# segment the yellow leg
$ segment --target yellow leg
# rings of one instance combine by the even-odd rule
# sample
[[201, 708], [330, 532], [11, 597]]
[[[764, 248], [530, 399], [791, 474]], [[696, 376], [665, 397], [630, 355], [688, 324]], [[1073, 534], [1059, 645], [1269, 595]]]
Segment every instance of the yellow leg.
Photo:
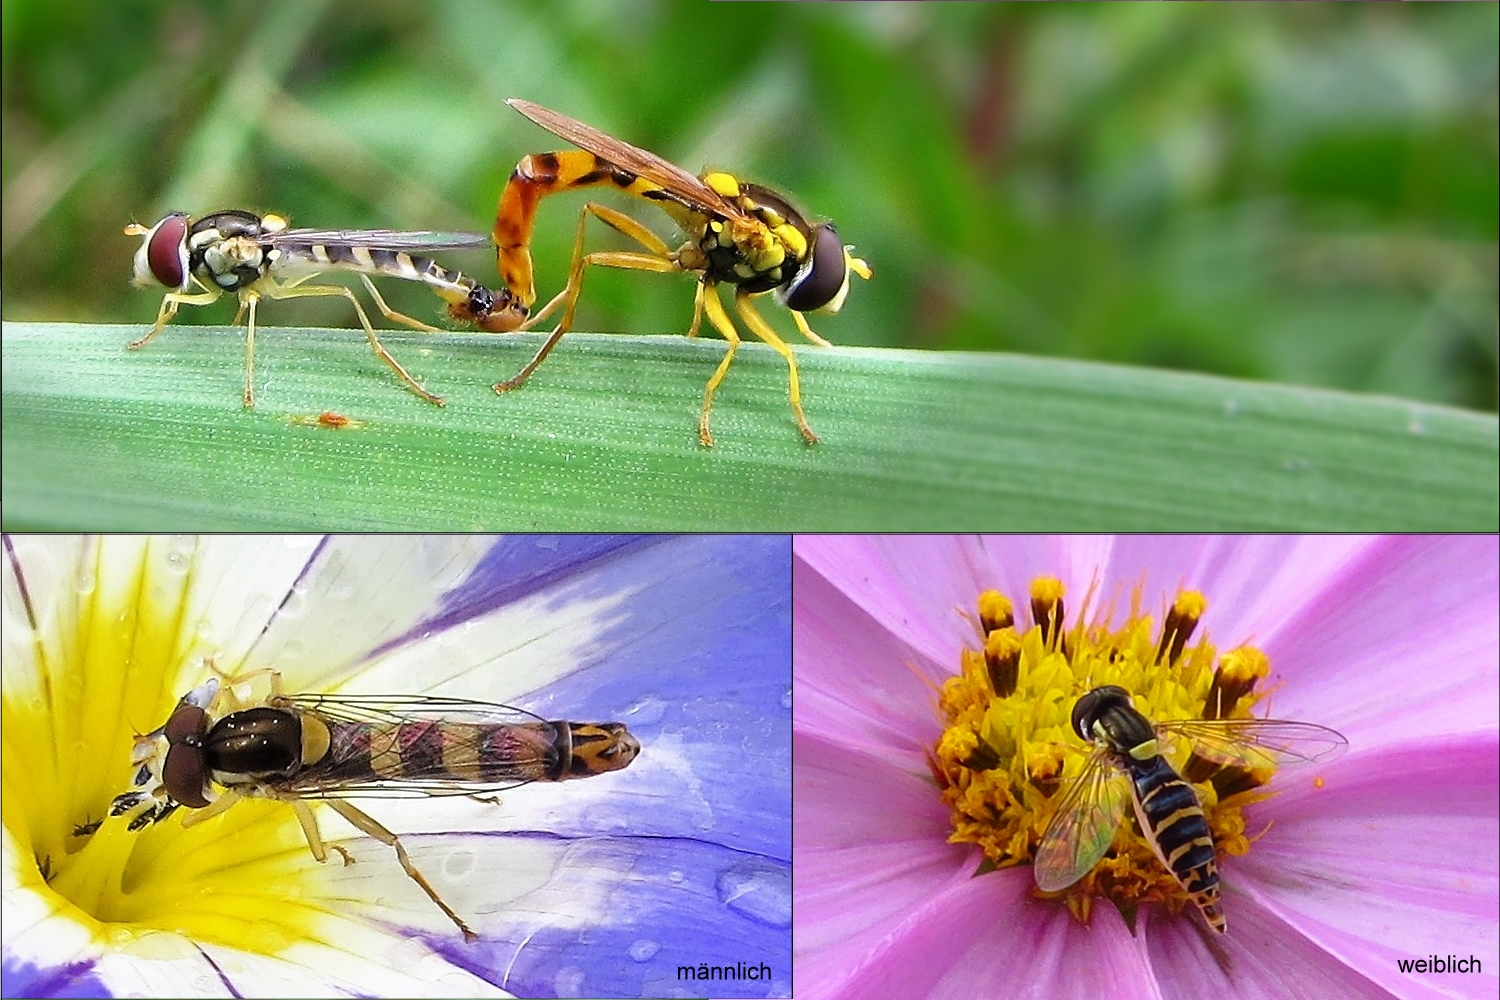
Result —
[[706, 285], [701, 280], [696, 287], [693, 319], [686, 336], [690, 338], [696, 338], [699, 333], [703, 314]]
[[[568, 283], [557, 296], [518, 329], [524, 330], [531, 328], [551, 314], [559, 305], [565, 303], [563, 316], [536, 354], [515, 377], [492, 386], [497, 393], [507, 392], [523, 384], [571, 328], [587, 267], [598, 266], [671, 273], [681, 270], [666, 244], [646, 227], [624, 214], [604, 206], [588, 203], [580, 213]], [[583, 252], [587, 220], [590, 214], [645, 247], [647, 252], [601, 251], [587, 254]]]
[[[204, 664], [221, 682], [220, 691], [213, 704], [210, 714], [217, 718], [263, 704], [273, 704], [285, 701], [281, 671], [268, 667], [254, 669], [241, 674], [232, 675], [220, 670], [212, 657], [204, 657]], [[234, 688], [249, 684], [252, 679], [263, 676], [269, 677], [270, 693], [265, 700], [254, 698], [244, 699], [239, 696]]]
[[424, 399], [438, 406], [444, 406], [446, 401], [423, 388], [381, 344], [365, 312], [352, 291], [344, 286], [327, 286], [301, 285], [300, 281], [288, 284], [280, 284], [268, 278], [256, 283], [256, 291], [264, 297], [277, 300], [304, 297], [342, 296], [352, 304], [376, 356], [386, 363], [411, 390]]
[[[736, 295], [736, 311], [747, 328], [781, 355], [787, 361], [789, 372], [789, 396], [795, 419], [806, 443], [810, 445], [818, 443], [819, 439], [807, 422], [800, 401], [800, 388], [798, 370], [793, 353], [790, 348], [775, 332], [754, 307], [750, 294], [741, 289]], [[805, 332], [811, 335], [810, 329], [806, 329], [803, 321]], [[793, 313], [800, 322], [801, 315]]]
[[715, 372], [706, 385], [700, 418], [700, 443], [705, 447], [712, 447], [714, 443], [709, 426], [713, 395], [725, 376], [740, 343], [740, 338], [722, 305], [716, 287], [701, 291], [699, 298], [711, 324], [724, 336], [729, 345], [728, 350]]
[[439, 328], [427, 324], [389, 308], [385, 301], [367, 275], [359, 275], [371, 297], [385, 318], [402, 324], [421, 332], [439, 333], [443, 331]]
[[805, 319], [802, 313], [789, 310], [800, 332], [811, 342], [819, 346], [831, 348], [832, 344], [814, 332]]
[[242, 293], [241, 309], [248, 307], [248, 316], [246, 340], [246, 352], [245, 383], [243, 401], [244, 407], [248, 409], [254, 407], [253, 382], [253, 367], [256, 309], [259, 296], [254, 290], [247, 290]]
[[337, 845], [325, 845], [321, 837], [315, 816], [308, 802], [297, 799], [286, 800], [293, 807], [310, 849], [316, 860], [321, 863], [327, 863], [327, 847], [331, 847], [341, 855], [346, 867], [354, 863], [353, 857], [343, 848]]
[[232, 790], [227, 790], [207, 806], [201, 809], [189, 811], [183, 816], [181, 825], [185, 828], [189, 828], [225, 812], [241, 799], [240, 793]]
[[138, 350], [158, 334], [164, 326], [174, 318], [180, 305], [206, 305], [218, 300], [221, 294], [218, 290], [210, 289], [203, 292], [191, 294], [170, 292], [164, 296], [155, 324], [147, 334], [140, 338], [127, 344], [128, 350]]
[[[517, 331], [525, 331], [535, 328], [561, 304], [566, 301], [569, 305], [561, 326], [564, 332], [571, 328], [572, 316], [581, 288], [584, 268], [595, 261], [596, 254], [583, 255], [587, 217], [591, 214], [619, 232], [643, 246], [649, 256], [663, 262], [671, 262], [672, 266], [646, 269], [670, 272], [680, 270], [669, 247], [657, 235], [633, 218], [609, 207], [588, 202], [580, 212], [568, 284], [545, 307], [531, 316]], [[603, 265], [628, 267], [631, 265]]]
[[395, 850], [399, 861], [405, 871], [458, 927], [468, 941], [475, 941], [478, 937], [443, 900], [415, 867], [397, 836], [371, 817], [347, 802], [337, 799], [328, 799], [327, 803], [359, 829]]

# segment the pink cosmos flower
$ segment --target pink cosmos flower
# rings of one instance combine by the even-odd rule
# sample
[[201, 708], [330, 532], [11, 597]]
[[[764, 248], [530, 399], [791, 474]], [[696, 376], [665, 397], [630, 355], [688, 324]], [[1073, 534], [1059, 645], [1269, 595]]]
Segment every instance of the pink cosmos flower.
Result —
[[[794, 542], [794, 978], [798, 1000], [1026, 997], [1067, 998], [1494, 997], [1500, 946], [1497, 693], [1500, 541], [1486, 537], [1004, 537], [800, 537]], [[928, 760], [943, 731], [937, 692], [959, 669], [961, 651], [979, 647], [973, 616], [979, 592], [995, 588], [1015, 601], [1018, 632], [1032, 625], [1025, 597], [1038, 576], [1062, 580], [1068, 616], [1097, 617], [1113, 604], [1117, 623], [1134, 587], [1155, 623], [1180, 589], [1199, 590], [1208, 600], [1201, 626], [1220, 650], [1252, 643], [1270, 659], [1268, 716], [1329, 726], [1348, 737], [1349, 753], [1314, 770], [1277, 774], [1269, 797], [1244, 810], [1254, 842], [1243, 857], [1221, 857], [1226, 936], [1209, 935], [1191, 906], [1175, 916], [1159, 905], [1141, 905], [1133, 927], [1107, 899], [1094, 899], [1089, 923], [1081, 923], [1061, 900], [1039, 897], [1029, 863], [981, 872], [982, 851], [973, 843], [948, 843], [954, 824]], [[1436, 957], [1461, 971], [1432, 972], [1411, 963]]]

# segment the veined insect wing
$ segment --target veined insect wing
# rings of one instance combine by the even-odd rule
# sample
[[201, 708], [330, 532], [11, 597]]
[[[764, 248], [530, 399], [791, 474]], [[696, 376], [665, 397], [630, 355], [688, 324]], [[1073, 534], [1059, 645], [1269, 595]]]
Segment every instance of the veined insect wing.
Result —
[[1084, 770], [1063, 794], [1043, 835], [1034, 860], [1034, 876], [1037, 886], [1044, 891], [1059, 891], [1073, 884], [1094, 868], [1113, 842], [1131, 797], [1129, 777], [1111, 764], [1106, 752], [1098, 750], [1086, 760]]
[[743, 213], [701, 179], [658, 155], [618, 139], [568, 116], [521, 99], [508, 99], [508, 104], [540, 127], [612, 164], [658, 185], [664, 190], [686, 202], [728, 218], [742, 217]]
[[430, 231], [290, 229], [272, 234], [264, 239], [272, 245], [331, 244], [379, 249], [406, 250], [485, 249], [492, 247], [491, 237], [488, 233]]
[[1327, 762], [1341, 756], [1348, 748], [1347, 740], [1336, 731], [1316, 724], [1272, 719], [1231, 719], [1227, 720], [1182, 720], [1159, 723], [1155, 726], [1159, 733], [1187, 741], [1195, 754], [1220, 765], [1250, 769], [1273, 769], [1278, 767]]
[[555, 722], [514, 706], [441, 697], [303, 695], [276, 699], [274, 705], [320, 719], [333, 732], [329, 753], [277, 786], [302, 798], [454, 796], [504, 790], [535, 781], [556, 781], [622, 769], [632, 761], [640, 746], [622, 724]]

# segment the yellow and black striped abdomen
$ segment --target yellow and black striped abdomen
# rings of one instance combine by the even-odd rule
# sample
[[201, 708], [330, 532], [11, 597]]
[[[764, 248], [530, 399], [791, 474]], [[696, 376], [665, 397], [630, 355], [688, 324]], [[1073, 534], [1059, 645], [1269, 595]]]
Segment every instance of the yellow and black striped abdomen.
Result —
[[1125, 753], [1121, 761], [1132, 781], [1137, 814], [1143, 833], [1164, 865], [1202, 911], [1206, 920], [1215, 931], [1224, 933], [1226, 926], [1219, 900], [1219, 877], [1212, 835], [1195, 791], [1159, 754], [1138, 760]]

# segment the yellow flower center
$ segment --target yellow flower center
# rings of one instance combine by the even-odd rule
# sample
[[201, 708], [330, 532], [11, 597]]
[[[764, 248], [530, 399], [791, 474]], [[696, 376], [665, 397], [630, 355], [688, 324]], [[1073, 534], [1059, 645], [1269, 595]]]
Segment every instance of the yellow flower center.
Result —
[[97, 564], [80, 584], [76, 604], [39, 625], [57, 630], [55, 642], [8, 645], [3, 696], [5, 831], [20, 862], [19, 885], [40, 894], [115, 949], [147, 955], [174, 953], [160, 938], [162, 931], [262, 954], [275, 954], [299, 942], [312, 940], [328, 913], [318, 892], [321, 868], [309, 854], [292, 810], [276, 802], [246, 802], [196, 828], [184, 829], [177, 814], [136, 833], [126, 830], [126, 820], [107, 815], [112, 797], [133, 787], [132, 734], [159, 726], [185, 687], [178, 664], [195, 639], [185, 605], [189, 567], [175, 573], [143, 555], [135, 574], [106, 574]]
[[[946, 726], [930, 762], [952, 816], [950, 842], [980, 844], [986, 856], [985, 870], [1031, 863], [1063, 791], [1079, 777], [1093, 749], [1074, 733], [1070, 720], [1076, 699], [1100, 685], [1118, 685], [1132, 694], [1135, 708], [1152, 721], [1249, 718], [1255, 683], [1269, 673], [1269, 661], [1259, 650], [1246, 646], [1219, 655], [1206, 640], [1189, 645], [1207, 602], [1196, 590], [1178, 593], [1160, 628], [1140, 608], [1141, 588], [1134, 589], [1125, 623], [1112, 628], [1112, 607], [1088, 625], [1083, 614], [1071, 626], [1065, 615], [1063, 583], [1046, 577], [1033, 580], [1029, 597], [1030, 628], [1017, 629], [1012, 602], [996, 591], [984, 591], [977, 602], [981, 648], [963, 650], [960, 673], [943, 684], [939, 705]], [[1093, 896], [1108, 898], [1130, 919], [1141, 903], [1158, 903], [1177, 914], [1190, 899], [1158, 859], [1133, 818], [1122, 822], [1112, 846], [1092, 871], [1062, 893], [1078, 919], [1086, 921]], [[1241, 808], [1266, 796], [1256, 790], [1270, 779], [1271, 771], [1219, 768], [1192, 755], [1188, 746], [1162, 747], [1169, 764], [1195, 787], [1219, 854], [1242, 855], [1250, 849]]]

